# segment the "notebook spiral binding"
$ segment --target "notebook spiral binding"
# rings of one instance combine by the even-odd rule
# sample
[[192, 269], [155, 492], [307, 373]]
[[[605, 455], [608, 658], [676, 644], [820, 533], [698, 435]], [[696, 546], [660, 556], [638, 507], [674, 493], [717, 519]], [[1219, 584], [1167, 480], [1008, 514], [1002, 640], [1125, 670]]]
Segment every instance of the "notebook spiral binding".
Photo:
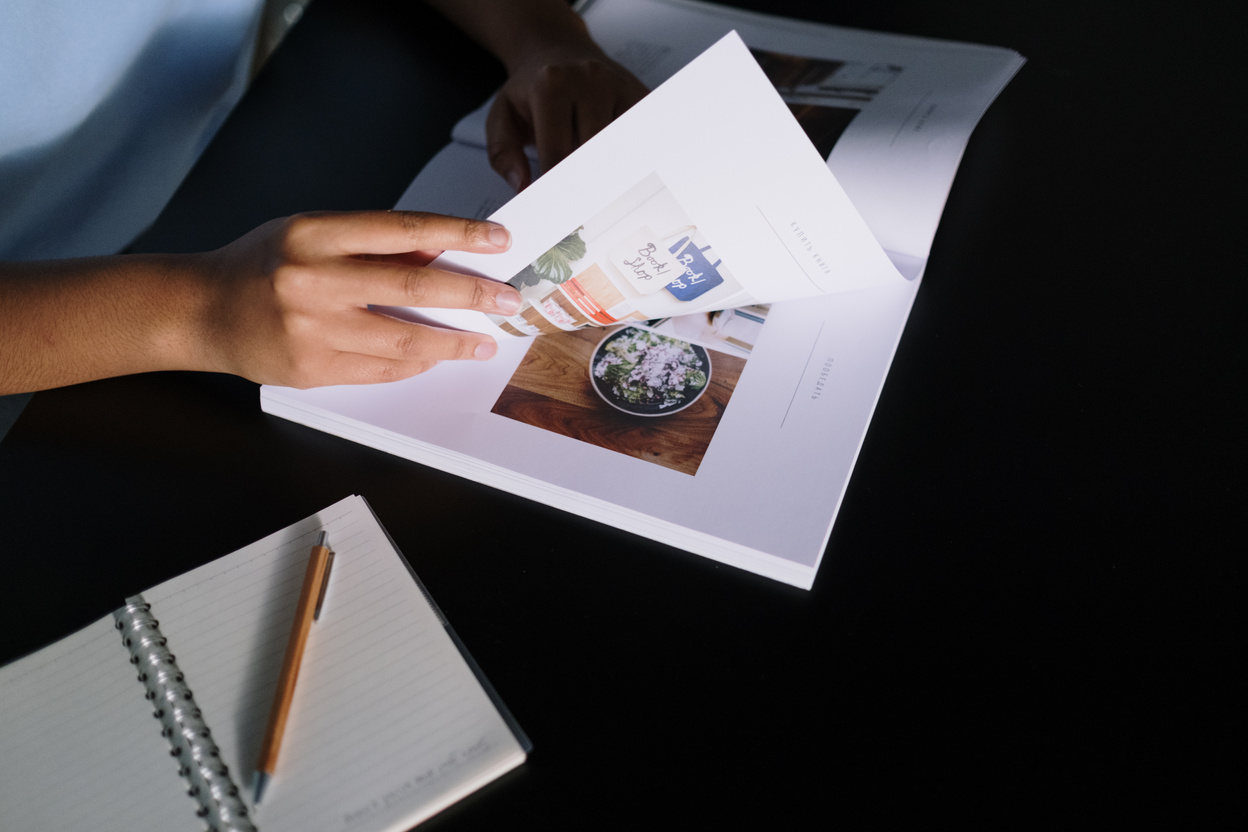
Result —
[[114, 613], [115, 624], [138, 672], [138, 679], [146, 688], [146, 697], [153, 705], [153, 714], [162, 724], [162, 734], [171, 745], [171, 755], [180, 762], [179, 774], [189, 783], [188, 793], [199, 805], [197, 812], [210, 832], [258, 832], [248, 816], [248, 810], [225, 764], [188, 686], [147, 603], [139, 595], [127, 599], [125, 605]]

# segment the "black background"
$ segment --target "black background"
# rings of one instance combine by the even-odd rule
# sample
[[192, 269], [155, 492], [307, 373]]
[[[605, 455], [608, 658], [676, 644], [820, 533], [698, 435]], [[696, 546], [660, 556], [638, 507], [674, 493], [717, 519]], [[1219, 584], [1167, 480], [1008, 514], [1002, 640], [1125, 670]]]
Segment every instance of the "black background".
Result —
[[[1243, 175], [1239, 171], [1243, 17], [1210, 4], [945, 3], [881, 2], [852, 5], [774, 1], [754, 8], [827, 22], [1012, 47], [1030, 60], [982, 120], [962, 161], [916, 301], [813, 590], [802, 592], [259, 413], [256, 385], [229, 377], [160, 373], [38, 393], [0, 448], [0, 659], [13, 659], [108, 613], [124, 597], [267, 534], [353, 492], [366, 496], [537, 746], [527, 765], [428, 823], [427, 829], [762, 826], [887, 825], [899, 814], [1020, 826], [1137, 820], [1199, 822], [1243, 787], [1233, 667], [1243, 665], [1238, 532], [1243, 520]], [[316, 0], [137, 250], [197, 250], [220, 245], [269, 218], [302, 210], [390, 207], [454, 124], [502, 81], [501, 68], [420, 5]]]

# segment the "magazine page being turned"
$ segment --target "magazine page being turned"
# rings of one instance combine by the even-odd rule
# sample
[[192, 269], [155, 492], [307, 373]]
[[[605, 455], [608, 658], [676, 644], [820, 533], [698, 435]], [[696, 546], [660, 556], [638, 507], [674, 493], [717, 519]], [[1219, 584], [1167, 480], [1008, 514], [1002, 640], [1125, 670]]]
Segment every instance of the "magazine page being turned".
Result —
[[421, 313], [434, 321], [496, 334], [530, 335], [712, 311], [902, 282], [899, 275], [753, 56], [734, 33], [719, 41], [490, 217], [510, 229], [514, 243], [507, 253], [490, 255], [447, 252], [436, 262], [445, 268], [510, 281], [527, 301], [516, 315], [487, 322], [480, 313], [434, 310]]

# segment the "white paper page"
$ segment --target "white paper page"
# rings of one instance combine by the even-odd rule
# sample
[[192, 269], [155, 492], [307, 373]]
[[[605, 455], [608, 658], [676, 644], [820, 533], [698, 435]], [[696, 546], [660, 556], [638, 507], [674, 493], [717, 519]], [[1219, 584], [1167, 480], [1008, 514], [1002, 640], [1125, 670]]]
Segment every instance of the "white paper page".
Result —
[[[807, 75], [824, 76], [804, 94], [800, 88], [785, 92], [786, 100], [814, 105], [807, 115], [824, 133], [840, 131], [827, 163], [883, 249], [925, 262], [963, 150], [973, 129], [988, 106], [1024, 61], [1011, 49], [864, 31], [776, 17], [687, 0], [596, 0], [582, 5], [582, 13], [594, 38], [609, 55], [634, 72], [647, 86], [656, 87], [728, 32], [735, 29], [749, 47], [804, 61]], [[484, 148], [486, 103], [460, 122], [452, 133], [455, 141]]]
[[[493, 215], [513, 232], [513, 246], [506, 254], [482, 255], [448, 252], [438, 262], [446, 267], [505, 280], [513, 277], [574, 231], [584, 241], [560, 289], [593, 281], [607, 286], [606, 322], [686, 314], [755, 302], [766, 303], [903, 281], [740, 39], [729, 34]], [[422, 310], [437, 320], [459, 327], [482, 329], [480, 314]], [[686, 268], [697, 249], [706, 252], [707, 268]], [[716, 282], [706, 281], [713, 258]], [[542, 283], [536, 290], [554, 289], [554, 284]]]
[[690, 475], [490, 412], [534, 340], [509, 339], [493, 361], [438, 367], [413, 379], [388, 385], [293, 390], [262, 388], [264, 410], [415, 460], [797, 585], [809, 587], [917, 287], [909, 282], [896, 287], [857, 292], [774, 307], [695, 473]]
[[406, 829], [523, 761], [521, 750], [362, 499], [347, 498], [310, 519], [144, 593], [212, 729], [224, 759], [250, 803], [251, 780], [315, 532], [326, 529], [335, 558], [321, 619], [312, 625], [275, 774], [254, 819], [265, 832], [311, 829]]
[[199, 804], [190, 798], [157, 720], [110, 616], [44, 649], [0, 669], [0, 830], [40, 829], [132, 832], [137, 829], [195, 830], [203, 827], [195, 814]]
[[[647, 83], [657, 83], [728, 30], [736, 29], [751, 48], [788, 56], [845, 63], [824, 82], [825, 89], [805, 98], [798, 92], [787, 98], [830, 108], [857, 110], [828, 158], [829, 166], [884, 249], [926, 260], [953, 179], [969, 135], [987, 107], [1023, 62], [1016, 53], [1008, 49], [870, 32], [785, 19], [684, 0], [596, 0], [585, 9], [585, 21], [605, 51], [634, 65]], [[847, 87], [838, 97], [828, 88]]]

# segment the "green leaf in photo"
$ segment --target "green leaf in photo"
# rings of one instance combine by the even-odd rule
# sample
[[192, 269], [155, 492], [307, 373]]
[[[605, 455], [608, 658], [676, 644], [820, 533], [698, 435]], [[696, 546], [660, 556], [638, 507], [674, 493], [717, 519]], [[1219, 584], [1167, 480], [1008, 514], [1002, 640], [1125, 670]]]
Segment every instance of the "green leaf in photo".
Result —
[[565, 283], [572, 275], [572, 263], [584, 257], [587, 251], [586, 245], [579, 235], [581, 228], [578, 228], [512, 277], [508, 283], [519, 290], [527, 286], [536, 286], [543, 280], [556, 284]]
[[572, 276], [571, 264], [585, 256], [587, 248], [579, 235], [580, 227], [536, 259], [530, 267], [543, 279], [558, 284], [565, 282]]

